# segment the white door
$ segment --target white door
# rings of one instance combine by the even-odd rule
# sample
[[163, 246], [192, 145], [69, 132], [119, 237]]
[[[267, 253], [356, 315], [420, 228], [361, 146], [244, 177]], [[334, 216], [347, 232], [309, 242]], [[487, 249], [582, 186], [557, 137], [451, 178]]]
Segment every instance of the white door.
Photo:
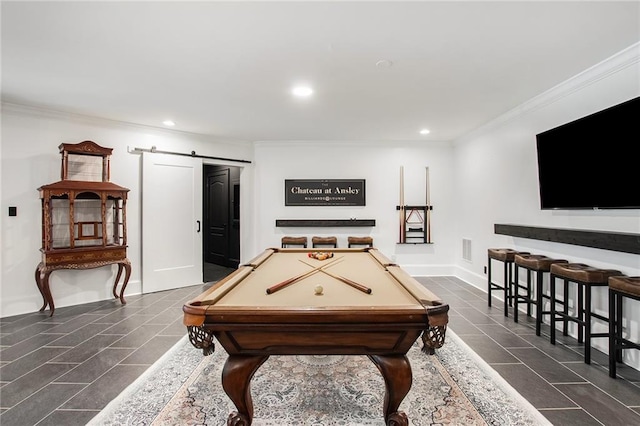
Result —
[[203, 284], [202, 263], [202, 234], [201, 229], [202, 217], [202, 163], [200, 159], [173, 155], [144, 152], [142, 168], [142, 292], [147, 293], [199, 284]]

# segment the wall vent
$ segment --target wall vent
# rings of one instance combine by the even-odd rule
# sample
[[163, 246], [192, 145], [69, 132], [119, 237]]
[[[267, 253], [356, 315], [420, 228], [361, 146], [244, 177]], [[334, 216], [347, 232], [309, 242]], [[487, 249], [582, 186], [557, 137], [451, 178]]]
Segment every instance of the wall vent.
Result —
[[471, 240], [471, 239], [462, 238], [462, 256], [463, 260], [470, 262], [472, 261]]

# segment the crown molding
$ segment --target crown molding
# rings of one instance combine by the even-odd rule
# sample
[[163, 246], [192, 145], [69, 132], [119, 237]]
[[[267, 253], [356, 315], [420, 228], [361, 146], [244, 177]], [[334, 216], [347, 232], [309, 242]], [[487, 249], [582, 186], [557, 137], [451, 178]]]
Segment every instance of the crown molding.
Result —
[[77, 123], [115, 128], [123, 128], [146, 132], [152, 132], [174, 136], [179, 135], [186, 136], [207, 142], [213, 141], [218, 143], [227, 144], [241, 144], [250, 145], [252, 142], [244, 141], [228, 141], [220, 140], [210, 135], [183, 131], [139, 124], [135, 123], [104, 118], [55, 109], [40, 105], [18, 103], [20, 102], [2, 101], [1, 104], [2, 114], [8, 114], [23, 115], [41, 118], [71, 121]]
[[491, 121], [454, 141], [454, 145], [466, 142], [475, 138], [510, 121], [534, 111], [545, 107], [559, 100], [577, 92], [608, 77], [640, 63], [640, 41], [567, 80], [557, 85], [503, 114]]

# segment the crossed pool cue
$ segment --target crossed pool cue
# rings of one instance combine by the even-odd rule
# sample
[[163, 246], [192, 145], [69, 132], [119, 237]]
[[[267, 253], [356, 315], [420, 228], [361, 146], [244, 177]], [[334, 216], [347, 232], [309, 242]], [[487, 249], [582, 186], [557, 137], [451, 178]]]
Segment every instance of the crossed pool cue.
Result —
[[[330, 266], [343, 258], [343, 256], [330, 261], [326, 264], [316, 267], [311, 270], [269, 287], [266, 291], [267, 294], [271, 294], [297, 281], [307, 277], [317, 272], [322, 272], [367, 294], [371, 294], [373, 292], [370, 288], [344, 277], [325, 271], [324, 268]], [[313, 265], [299, 259], [300, 262], [313, 267]]]
[[[319, 269], [319, 271], [353, 287], [367, 294], [372, 294], [372, 289], [356, 282], [342, 276], [330, 273], [323, 269]], [[314, 266], [304, 261], [299, 259], [303, 263], [312, 266]]]
[[331, 261], [323, 265], [316, 267], [311, 270], [293, 277], [267, 288], [266, 293], [271, 294], [297, 281], [307, 277], [340, 260], [344, 257], [342, 256]]

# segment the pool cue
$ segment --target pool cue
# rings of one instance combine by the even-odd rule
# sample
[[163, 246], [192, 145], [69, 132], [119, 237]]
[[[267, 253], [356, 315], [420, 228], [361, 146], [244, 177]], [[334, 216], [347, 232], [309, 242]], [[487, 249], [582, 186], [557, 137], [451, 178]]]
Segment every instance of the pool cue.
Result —
[[405, 227], [405, 220], [404, 193], [404, 173], [403, 166], [400, 166], [400, 198], [399, 202], [400, 206], [399, 211], [399, 242], [402, 243], [406, 242], [405, 233], [404, 231]]
[[430, 221], [430, 212], [431, 208], [430, 203], [430, 192], [429, 171], [429, 167], [426, 167], [426, 209], [427, 209], [426, 213], [426, 217], [427, 241], [425, 242], [429, 243], [431, 242]]
[[293, 277], [267, 288], [266, 293], [271, 294], [295, 282], [321, 270], [321, 269], [330, 265], [343, 258], [339, 257], [323, 265], [318, 266], [311, 270]]
[[[361, 291], [367, 294], [372, 294], [372, 289], [356, 282], [344, 277], [328, 272], [323, 269], [318, 270], [338, 280], [351, 286], [356, 289]], [[301, 262], [311, 266], [313, 266], [304, 261], [299, 259]]]

